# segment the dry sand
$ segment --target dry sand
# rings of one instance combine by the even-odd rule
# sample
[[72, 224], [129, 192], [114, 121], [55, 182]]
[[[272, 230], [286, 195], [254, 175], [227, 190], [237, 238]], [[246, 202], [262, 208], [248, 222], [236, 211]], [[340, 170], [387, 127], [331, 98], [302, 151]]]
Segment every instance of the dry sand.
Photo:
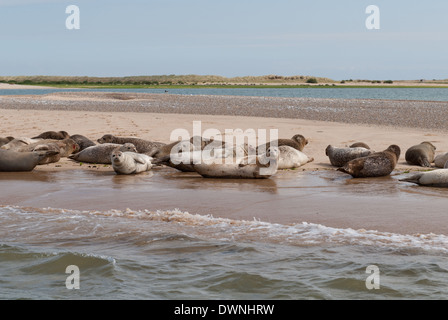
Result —
[[[180, 173], [170, 168], [160, 168], [147, 175], [131, 177], [117, 177], [109, 166], [84, 165], [68, 160], [37, 167], [32, 173], [0, 175], [3, 193], [1, 204], [26, 206], [92, 210], [125, 209], [170, 209], [177, 208], [194, 213], [250, 220], [254, 218], [279, 223], [298, 223], [305, 221], [335, 227], [372, 229], [400, 233], [448, 233], [445, 226], [448, 219], [444, 216], [446, 206], [445, 189], [424, 190], [398, 182], [397, 175], [423, 168], [406, 165], [404, 158], [406, 149], [423, 141], [430, 141], [437, 146], [437, 153], [448, 152], [448, 132], [447, 128], [448, 104], [438, 102], [350, 100], [191, 96], [153, 94], [77, 93], [40, 96], [0, 96], [0, 136], [30, 137], [48, 130], [64, 130], [71, 134], [81, 134], [95, 140], [108, 133], [120, 136], [134, 136], [154, 141], [169, 142], [171, 132], [177, 128], [187, 129], [192, 135], [193, 121], [201, 121], [202, 131], [213, 128], [223, 132], [227, 129], [277, 129], [280, 138], [288, 138], [299, 132], [310, 140], [303, 152], [316, 159], [297, 170], [282, 171], [269, 179], [261, 181], [229, 181], [204, 179], [193, 173]], [[380, 151], [395, 143], [401, 147], [402, 155], [392, 176], [378, 179], [351, 179], [331, 166], [325, 152], [327, 145], [345, 146], [358, 141], [368, 143], [372, 149]]]

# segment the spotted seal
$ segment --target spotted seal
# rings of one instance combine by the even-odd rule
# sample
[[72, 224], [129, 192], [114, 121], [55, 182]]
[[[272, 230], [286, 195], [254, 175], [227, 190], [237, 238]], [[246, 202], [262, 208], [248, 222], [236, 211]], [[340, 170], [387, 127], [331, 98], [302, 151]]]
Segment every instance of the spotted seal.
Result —
[[363, 147], [335, 147], [331, 145], [328, 145], [325, 152], [333, 166], [340, 167], [344, 166], [346, 163], [354, 159], [367, 156], [375, 152]]
[[395, 145], [391, 145], [385, 150], [381, 152], [376, 152], [369, 155], [368, 156], [355, 159], [348, 162], [342, 167], [337, 170], [349, 174], [355, 178], [376, 177], [385, 176], [389, 175], [395, 168], [401, 152], [399, 146]]

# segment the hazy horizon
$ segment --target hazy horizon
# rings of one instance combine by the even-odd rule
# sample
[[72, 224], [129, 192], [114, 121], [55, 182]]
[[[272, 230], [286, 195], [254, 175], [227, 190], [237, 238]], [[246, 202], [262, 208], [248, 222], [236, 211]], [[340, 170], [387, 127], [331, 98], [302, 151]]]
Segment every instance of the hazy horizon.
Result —
[[[217, 75], [225, 77], [237, 77], [270, 75], [291, 76], [299, 75], [329, 78], [337, 81], [349, 79], [390, 80], [448, 79], [448, 22], [444, 15], [448, 10], [448, 4], [440, 1], [423, 2], [398, 0], [391, 3], [385, 0], [370, 1], [360, 0], [348, 0], [342, 5], [333, 1], [312, 2], [285, 0], [275, 2], [263, 0], [228, 1], [194, 0], [190, 1], [170, 0], [131, 0], [127, 1], [109, 0], [78, 0], [74, 1], [56, 0], [0, 0], [0, 41], [2, 48], [0, 55], [0, 76], [68, 76], [117, 77], [147, 75]], [[366, 8], [373, 4], [380, 9], [380, 30], [366, 29]], [[80, 30], [66, 29], [67, 10], [68, 5], [77, 5], [80, 11]]]

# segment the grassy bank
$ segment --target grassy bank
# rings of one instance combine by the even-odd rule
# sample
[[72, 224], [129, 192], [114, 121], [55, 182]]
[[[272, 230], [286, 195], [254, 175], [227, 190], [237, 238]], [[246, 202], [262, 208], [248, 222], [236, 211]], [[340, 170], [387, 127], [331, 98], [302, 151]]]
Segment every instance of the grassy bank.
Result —
[[0, 77], [0, 83], [37, 86], [45, 86], [59, 88], [83, 88], [106, 89], [144, 89], [148, 88], [163, 89], [182, 89], [205, 88], [336, 88], [413, 88], [417, 87], [432, 88], [448, 87], [448, 80], [417, 80], [413, 81], [371, 80], [348, 80], [336, 81], [328, 78], [304, 76], [294, 76], [288, 77], [271, 75], [267, 76], [226, 78], [219, 76], [175, 75], [163, 75], [161, 76], [108, 77], [73, 77], [51, 76], [18, 76]]

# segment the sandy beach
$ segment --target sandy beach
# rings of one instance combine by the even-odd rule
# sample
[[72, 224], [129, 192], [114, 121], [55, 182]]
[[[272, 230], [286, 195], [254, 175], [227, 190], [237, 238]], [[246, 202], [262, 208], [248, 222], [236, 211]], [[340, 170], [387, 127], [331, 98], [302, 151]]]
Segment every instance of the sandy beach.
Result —
[[[2, 193], [1, 204], [10, 205], [88, 210], [133, 209], [180, 209], [189, 212], [243, 220], [257, 219], [284, 224], [301, 222], [320, 223], [330, 227], [366, 229], [403, 233], [430, 233], [447, 234], [444, 199], [446, 190], [421, 188], [398, 182], [398, 176], [422, 168], [406, 164], [404, 154], [408, 147], [424, 141], [431, 141], [437, 148], [436, 154], [448, 152], [447, 128], [448, 104], [439, 102], [323, 99], [204, 96], [186, 96], [163, 94], [59, 93], [41, 96], [0, 96], [0, 136], [30, 137], [49, 130], [64, 130], [71, 134], [80, 134], [95, 140], [108, 133], [120, 136], [129, 136], [169, 143], [171, 131], [180, 128], [193, 132], [193, 121], [201, 121], [201, 130], [213, 128], [223, 132], [227, 129], [278, 129], [279, 138], [289, 138], [298, 133], [304, 135], [310, 141], [303, 151], [316, 160], [295, 170], [282, 170], [269, 179], [261, 181], [226, 181], [214, 179], [204, 179], [194, 173], [182, 173], [170, 168], [155, 168], [151, 173], [129, 177], [117, 177], [110, 166], [82, 164], [66, 159], [56, 163], [39, 166], [31, 173], [1, 174]], [[382, 151], [392, 144], [400, 145], [402, 152], [398, 165], [390, 177], [374, 179], [351, 179], [331, 166], [324, 149], [329, 145], [345, 146], [358, 141], [366, 142], [373, 150]], [[426, 201], [431, 201], [431, 210], [425, 211]]]

